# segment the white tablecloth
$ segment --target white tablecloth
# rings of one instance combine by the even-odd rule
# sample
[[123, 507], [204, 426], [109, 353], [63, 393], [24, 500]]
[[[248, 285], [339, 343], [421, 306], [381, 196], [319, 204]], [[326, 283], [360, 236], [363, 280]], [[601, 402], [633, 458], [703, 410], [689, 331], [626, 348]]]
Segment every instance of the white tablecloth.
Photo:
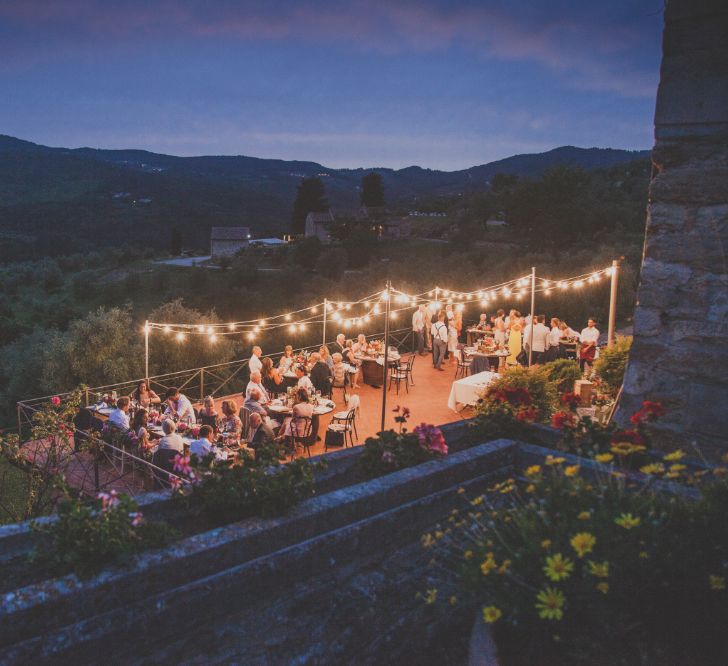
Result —
[[483, 391], [493, 380], [499, 376], [497, 373], [485, 371], [453, 382], [448, 402], [448, 407], [454, 411], [458, 411], [458, 405], [462, 406], [467, 405], [476, 405]]

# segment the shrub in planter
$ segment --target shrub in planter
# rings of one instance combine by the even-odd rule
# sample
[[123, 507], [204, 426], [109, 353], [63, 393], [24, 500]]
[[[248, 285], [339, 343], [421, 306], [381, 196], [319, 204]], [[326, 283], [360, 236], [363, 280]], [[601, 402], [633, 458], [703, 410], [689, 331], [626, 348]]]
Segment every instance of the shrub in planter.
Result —
[[578, 362], [574, 360], [561, 358], [544, 364], [540, 370], [545, 374], [549, 381], [555, 385], [556, 391], [560, 394], [573, 391], [575, 381], [581, 379], [582, 375]]
[[49, 541], [34, 551], [31, 557], [34, 563], [46, 567], [53, 573], [57, 575], [73, 572], [81, 576], [89, 576], [107, 565], [124, 563], [131, 554], [147, 549], [162, 546], [175, 538], [176, 532], [163, 522], [146, 522], [137, 505], [132, 498], [112, 490], [110, 493], [100, 493], [93, 503], [85, 503], [76, 498], [68, 499], [59, 504], [57, 521], [45, 524], [33, 523], [33, 529], [47, 535]]
[[600, 350], [600, 354], [594, 364], [594, 370], [604, 386], [612, 395], [616, 395], [622, 385], [627, 361], [632, 342], [632, 337], [618, 337], [615, 342], [613, 348], [604, 348]]
[[468, 600], [494, 629], [503, 664], [722, 664], [728, 649], [724, 623], [728, 613], [728, 486], [722, 473], [703, 483], [698, 501], [656, 493], [649, 485], [633, 489], [625, 477], [606, 468], [592, 477], [583, 477], [578, 465], [566, 465], [563, 458], [548, 457], [543, 464], [527, 468], [522, 482], [511, 478], [491, 488], [487, 494], [470, 501], [463, 515], [452, 515], [448, 527], [423, 536], [423, 546], [432, 550], [435, 587], [429, 588], [426, 598]]
[[399, 431], [391, 430], [382, 432], [376, 437], [367, 438], [358, 461], [359, 467], [367, 477], [372, 478], [447, 455], [448, 449], [441, 431], [437, 427], [423, 423], [410, 432], [404, 427], [409, 417], [409, 409], [397, 407], [393, 410], [397, 415], [394, 420], [399, 424]]
[[189, 479], [189, 484], [175, 484], [175, 498], [194, 513], [201, 514], [216, 524], [235, 521], [254, 516], [268, 517], [282, 514], [300, 501], [313, 494], [314, 484], [314, 465], [301, 458], [282, 465], [278, 459], [278, 451], [272, 449], [264, 454], [260, 453], [256, 459], [242, 452], [235, 460], [214, 461], [210, 455], [198, 465], [191, 465], [189, 458], [179, 455], [175, 459], [175, 471]]

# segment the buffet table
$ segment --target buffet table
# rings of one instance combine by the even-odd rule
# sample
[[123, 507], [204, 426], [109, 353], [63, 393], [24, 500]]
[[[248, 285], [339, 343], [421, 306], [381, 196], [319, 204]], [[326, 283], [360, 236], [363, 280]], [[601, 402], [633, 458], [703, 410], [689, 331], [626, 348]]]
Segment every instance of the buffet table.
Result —
[[483, 391], [492, 381], [498, 377], [497, 373], [486, 371], [457, 380], [453, 382], [448, 402], [448, 407], [454, 411], [459, 412], [464, 406], [473, 406], [477, 404], [481, 396]]

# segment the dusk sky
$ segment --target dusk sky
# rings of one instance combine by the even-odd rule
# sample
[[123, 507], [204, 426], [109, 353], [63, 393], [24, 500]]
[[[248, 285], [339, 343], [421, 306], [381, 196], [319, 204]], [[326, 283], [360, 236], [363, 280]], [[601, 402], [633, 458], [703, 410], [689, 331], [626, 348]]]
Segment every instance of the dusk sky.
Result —
[[75, 147], [138, 148], [179, 155], [232, 154], [317, 161], [332, 167], [421, 165], [450, 171], [525, 152], [540, 152], [563, 144], [638, 149], [652, 147], [652, 125], [659, 66], [662, 0], [504, 0], [295, 2], [278, 0], [168, 1], [0, 0], [0, 132], [47, 145]]

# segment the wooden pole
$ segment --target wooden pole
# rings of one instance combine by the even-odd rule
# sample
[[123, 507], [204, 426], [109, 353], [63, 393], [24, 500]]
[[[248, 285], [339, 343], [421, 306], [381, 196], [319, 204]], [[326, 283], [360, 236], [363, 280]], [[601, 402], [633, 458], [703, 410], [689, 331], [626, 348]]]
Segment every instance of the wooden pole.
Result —
[[533, 342], [533, 335], [536, 322], [535, 307], [535, 267], [532, 267], [531, 278], [531, 321], [529, 337], [529, 343], [528, 364], [530, 368], [532, 364]]
[[323, 324], [322, 341], [322, 345], [326, 346], [326, 329], [327, 319], [328, 301], [325, 297], [323, 308]]
[[619, 261], [614, 259], [612, 263], [610, 296], [609, 317], [608, 328], [607, 347], [609, 348], [613, 347], [615, 340], [616, 310], [618, 282]]
[[387, 387], [388, 369], [389, 330], [390, 314], [390, 306], [391, 296], [390, 281], [387, 279], [385, 309], [385, 320], [384, 343], [385, 347], [384, 354], [384, 361], [383, 374], [381, 423], [381, 427], [380, 431], [383, 432], [385, 428], [386, 408]]

